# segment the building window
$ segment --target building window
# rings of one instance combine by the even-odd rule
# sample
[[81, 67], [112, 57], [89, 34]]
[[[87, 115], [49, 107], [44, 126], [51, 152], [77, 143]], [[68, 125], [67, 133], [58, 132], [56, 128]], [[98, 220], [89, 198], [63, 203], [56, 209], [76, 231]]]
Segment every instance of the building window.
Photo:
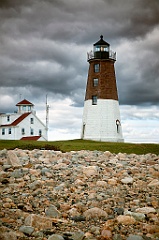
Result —
[[7, 120], [9, 123], [10, 119], [10, 115], [7, 116]]
[[93, 80], [93, 86], [98, 86], [98, 79], [96, 78], [94, 79]]
[[25, 133], [25, 129], [23, 127], [21, 130], [22, 135], [26, 134]]
[[31, 127], [30, 132], [31, 133], [29, 134], [34, 135], [34, 131]]
[[42, 130], [40, 128], [39, 130], [39, 136], [43, 135], [42, 134]]
[[8, 134], [11, 134], [11, 128], [8, 129]]
[[97, 105], [97, 96], [92, 96], [92, 105]]
[[5, 128], [2, 128], [2, 135], [5, 135]]
[[98, 64], [94, 64], [94, 72], [99, 72], [99, 69], [100, 65]]
[[26, 111], [26, 105], [23, 106], [23, 111]]
[[33, 124], [34, 124], [34, 118], [30, 118], [30, 123]]

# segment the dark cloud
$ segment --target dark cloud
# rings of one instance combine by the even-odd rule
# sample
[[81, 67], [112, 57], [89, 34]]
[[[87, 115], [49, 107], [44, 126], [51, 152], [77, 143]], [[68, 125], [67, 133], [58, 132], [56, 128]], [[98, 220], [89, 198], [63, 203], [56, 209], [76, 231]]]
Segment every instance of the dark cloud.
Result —
[[121, 50], [119, 50], [120, 54], [120, 58], [117, 63], [118, 82], [120, 99], [121, 104], [137, 104], [135, 105], [142, 104], [159, 104], [159, 96], [158, 92], [159, 86], [159, 46], [158, 42], [159, 32], [159, 28], [149, 33], [148, 33], [144, 40], [137, 40], [131, 43], [128, 48], [129, 52], [127, 50], [127, 46], [123, 44], [123, 47], [121, 44]]
[[93, 0], [84, 1], [64, 0], [23, 0], [0, 0], [0, 99], [0, 111], [4, 108], [2, 98], [10, 97], [17, 100], [20, 94], [33, 101], [40, 101], [47, 92], [55, 100], [58, 98], [63, 99], [68, 97], [72, 99], [74, 106], [83, 106], [84, 95], [86, 83], [88, 67], [86, 56], [86, 52], [90, 50], [101, 34], [103, 34], [106, 41], [110, 43], [114, 51], [117, 51], [117, 56], [116, 71], [120, 101], [121, 104], [159, 104], [158, 92], [159, 86], [159, 45], [158, 41], [159, 33], [159, 22], [158, 17], [159, 7], [158, 0], [136, 0], [132, 1], [118, 0], [99, 0], [98, 2]]
[[0, 3], [0, 8], [5, 9], [14, 8], [18, 6], [23, 6], [23, 5], [28, 3], [29, 5], [30, 1], [28, 0], [29, 1], [14, 0], [1, 0]]

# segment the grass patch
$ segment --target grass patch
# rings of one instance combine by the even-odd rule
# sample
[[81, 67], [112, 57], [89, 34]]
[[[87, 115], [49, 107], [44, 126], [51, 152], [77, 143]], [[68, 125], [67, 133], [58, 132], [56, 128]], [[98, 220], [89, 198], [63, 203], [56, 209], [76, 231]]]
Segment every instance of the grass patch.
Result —
[[43, 149], [59, 151], [65, 152], [74, 151], [87, 150], [96, 151], [94, 150], [101, 151], [109, 151], [116, 154], [120, 152], [123, 153], [132, 154], [130, 153], [138, 154], [142, 154], [153, 153], [159, 155], [159, 144], [149, 144], [145, 143], [141, 144], [123, 143], [107, 142], [102, 142], [86, 140], [76, 139], [77, 140], [57, 141], [50, 141], [46, 142], [36, 141], [30, 141], [10, 140], [0, 140], [0, 149], [15, 149], [15, 148], [32, 150], [35, 149]]

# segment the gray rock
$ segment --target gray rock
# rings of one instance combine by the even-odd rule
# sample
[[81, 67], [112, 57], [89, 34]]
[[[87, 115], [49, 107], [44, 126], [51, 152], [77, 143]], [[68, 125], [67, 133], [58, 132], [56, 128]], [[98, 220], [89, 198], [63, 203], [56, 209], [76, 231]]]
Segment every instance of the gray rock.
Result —
[[64, 238], [60, 235], [56, 234], [52, 234], [54, 235], [49, 236], [48, 240], [64, 240]]
[[86, 219], [86, 217], [82, 215], [78, 215], [80, 216], [72, 216], [70, 219], [76, 222], [85, 221]]
[[3, 166], [3, 170], [6, 171], [12, 167], [11, 165], [5, 164]]
[[17, 169], [15, 170], [11, 173], [11, 175], [12, 177], [17, 178], [22, 178], [23, 177], [23, 173], [21, 169]]
[[23, 162], [23, 164], [27, 162], [29, 160], [29, 156], [24, 156], [19, 159]]
[[42, 168], [41, 173], [43, 175], [45, 175], [46, 172], [50, 172], [50, 169], [49, 169], [45, 167], [46, 168]]
[[83, 240], [85, 234], [83, 233], [85, 232], [79, 231], [78, 232], [74, 232], [72, 233], [68, 232], [63, 234], [64, 238], [64, 239], [79, 240]]
[[145, 240], [141, 237], [143, 236], [134, 235], [130, 234], [132, 235], [129, 235], [128, 239], [127, 237], [126, 240]]
[[37, 180], [34, 181], [34, 182], [29, 185], [29, 188], [33, 190], [34, 190], [41, 187], [42, 183], [41, 185], [41, 181]]
[[54, 218], [58, 218], [62, 215], [61, 214], [54, 205], [50, 205], [45, 211], [46, 216]]
[[135, 218], [135, 220], [140, 221], [144, 220], [145, 218], [145, 214], [141, 213], [137, 213], [128, 211], [124, 211], [126, 212], [123, 214], [131, 216]]
[[80, 231], [73, 233], [72, 238], [72, 240], [82, 240], [84, 237], [84, 232]]
[[0, 151], [0, 157], [5, 158], [7, 155], [8, 150], [6, 149], [4, 149]]
[[145, 214], [154, 213], [156, 212], [156, 209], [152, 207], [141, 207], [143, 208], [138, 208], [135, 210], [136, 212]]
[[119, 234], [115, 234], [113, 237], [113, 240], [123, 240], [123, 239]]
[[94, 234], [95, 235], [99, 235], [100, 233], [100, 227], [94, 226], [93, 225], [90, 229], [90, 232]]
[[123, 215], [124, 211], [124, 209], [122, 208], [114, 208], [114, 213], [118, 214], [119, 215]]
[[19, 232], [20, 231], [27, 235], [31, 235], [34, 231], [34, 228], [30, 226], [22, 226], [19, 228]]
[[32, 234], [32, 237], [36, 237], [34, 238], [37, 239], [41, 240], [44, 236], [43, 231], [36, 231], [35, 233], [35, 230]]
[[126, 177], [122, 179], [121, 178], [121, 182], [124, 184], [132, 184], [133, 182], [133, 178], [131, 177]]

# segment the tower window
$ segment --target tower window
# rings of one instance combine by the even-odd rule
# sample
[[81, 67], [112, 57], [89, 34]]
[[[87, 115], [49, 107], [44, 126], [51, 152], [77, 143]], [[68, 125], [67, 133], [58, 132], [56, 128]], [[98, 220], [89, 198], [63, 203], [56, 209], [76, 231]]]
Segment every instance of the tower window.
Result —
[[8, 134], [11, 134], [11, 128], [8, 129]]
[[23, 127], [21, 130], [22, 135], [26, 134], [25, 133], [25, 129]]
[[10, 115], [7, 116], [7, 120], [9, 123], [10, 119]]
[[97, 96], [92, 96], [92, 105], [97, 105]]
[[95, 64], [94, 67], [94, 72], [99, 72], [99, 69], [100, 65], [99, 64]]
[[23, 109], [23, 111], [26, 111], [26, 106], [24, 104]]
[[2, 128], [2, 135], [5, 135], [5, 128]]
[[93, 80], [93, 86], [98, 86], [98, 80], [99, 79], [95, 78]]
[[33, 124], [34, 124], [34, 118], [30, 118], [30, 123]]
[[30, 132], [31, 133], [29, 134], [34, 135], [34, 131], [31, 127]]
[[42, 130], [40, 128], [39, 130], [39, 136], [43, 135], [42, 134]]

